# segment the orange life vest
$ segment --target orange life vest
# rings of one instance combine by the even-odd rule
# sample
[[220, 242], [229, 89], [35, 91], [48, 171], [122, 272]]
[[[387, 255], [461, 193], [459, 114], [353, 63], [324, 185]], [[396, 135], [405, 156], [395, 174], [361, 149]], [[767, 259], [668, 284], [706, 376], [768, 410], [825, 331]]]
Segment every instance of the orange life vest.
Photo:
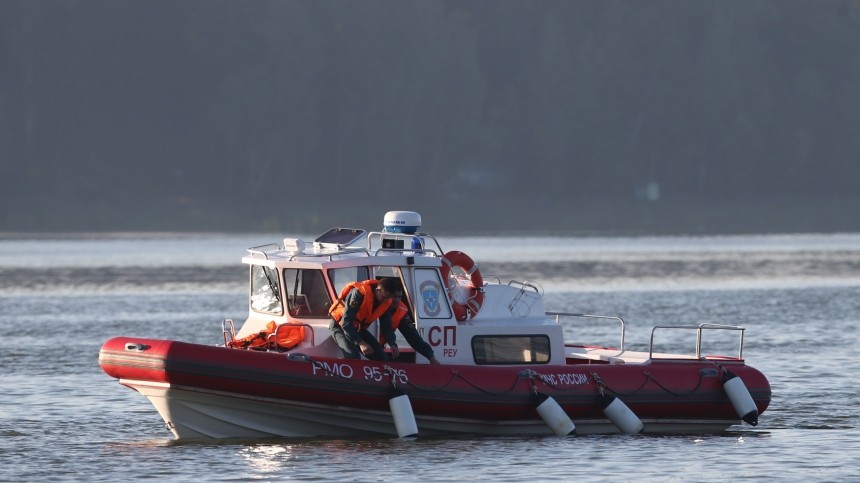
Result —
[[363, 296], [363, 300], [359, 308], [354, 321], [357, 330], [362, 330], [370, 325], [390, 308], [392, 302], [391, 299], [386, 300], [374, 309], [375, 299], [374, 291], [379, 283], [379, 280], [366, 280], [358, 282], [350, 282], [344, 287], [338, 300], [330, 309], [329, 314], [336, 322], [340, 323], [343, 317], [345, 310], [345, 300], [352, 289], [356, 289]]
[[233, 339], [226, 345], [231, 348], [258, 350], [265, 350], [269, 348], [270, 338], [271, 334], [276, 333], [274, 341], [278, 348], [286, 350], [293, 348], [301, 342], [305, 337], [305, 329], [303, 325], [296, 325], [284, 324], [278, 327], [274, 321], [270, 321], [263, 330], [240, 339]]
[[[392, 330], [397, 330], [402, 320], [409, 312], [407, 306], [401, 301], [398, 306], [394, 310], [391, 320], [392, 326]], [[384, 335], [380, 334], [379, 339], [380, 344], [385, 344], [386, 340]]]
[[274, 321], [270, 321], [263, 330], [240, 339], [231, 340], [227, 345], [232, 348], [264, 350], [267, 346], [268, 342], [268, 336], [273, 333], [276, 327], [276, 323]]
[[394, 311], [392, 315], [392, 329], [395, 330], [398, 328], [401, 321], [409, 312], [407, 306], [401, 301]]

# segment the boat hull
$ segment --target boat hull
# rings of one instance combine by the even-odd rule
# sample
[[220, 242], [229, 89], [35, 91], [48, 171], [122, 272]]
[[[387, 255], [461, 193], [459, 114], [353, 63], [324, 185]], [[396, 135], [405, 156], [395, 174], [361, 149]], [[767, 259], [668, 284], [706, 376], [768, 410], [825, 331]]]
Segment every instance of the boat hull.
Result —
[[576, 434], [621, 432], [605, 415], [598, 395], [602, 391], [621, 399], [641, 420], [647, 433], [714, 433], [741, 422], [722, 386], [721, 369], [725, 367], [742, 379], [761, 414], [770, 402], [770, 387], [763, 374], [739, 361], [664, 360], [641, 364], [575, 364], [560, 366], [456, 366], [316, 358], [288, 354], [248, 351], [173, 341], [119, 337], [105, 342], [98, 357], [104, 372], [149, 398], [177, 439], [216, 438], [320, 437], [397, 436], [388, 401], [398, 389], [409, 396], [420, 436], [469, 435], [549, 435], [554, 433], [537, 413], [538, 393], [554, 398], [576, 425]]

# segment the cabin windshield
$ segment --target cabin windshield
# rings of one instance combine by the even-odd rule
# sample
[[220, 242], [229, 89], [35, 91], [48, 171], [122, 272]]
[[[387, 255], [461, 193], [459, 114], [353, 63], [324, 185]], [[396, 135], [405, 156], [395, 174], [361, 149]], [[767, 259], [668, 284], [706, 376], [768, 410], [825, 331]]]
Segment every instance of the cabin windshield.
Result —
[[322, 269], [294, 269], [288, 268], [283, 271], [286, 288], [288, 309], [290, 315], [294, 317], [328, 317], [328, 312], [331, 301], [323, 275]]
[[251, 267], [250, 302], [252, 310], [269, 314], [279, 315], [283, 314], [283, 309], [279, 285], [278, 273], [275, 269], [256, 265], [252, 265]]

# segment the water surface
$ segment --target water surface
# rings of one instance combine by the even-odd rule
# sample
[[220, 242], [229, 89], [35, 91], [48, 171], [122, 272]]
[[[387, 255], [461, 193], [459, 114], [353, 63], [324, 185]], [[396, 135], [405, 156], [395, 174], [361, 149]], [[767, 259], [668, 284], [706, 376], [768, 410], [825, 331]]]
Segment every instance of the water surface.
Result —
[[[784, 480], [845, 481], [860, 478], [856, 457], [860, 452], [857, 335], [860, 310], [860, 236], [851, 234], [724, 237], [616, 238], [440, 238], [443, 248], [469, 252], [487, 277], [539, 281], [549, 310], [621, 315], [628, 324], [628, 345], [635, 350], [646, 345], [652, 324], [711, 322], [746, 326], [745, 357], [771, 379], [774, 400], [757, 427], [737, 426], [722, 435], [484, 438], [328, 440], [287, 440], [176, 444], [149, 402], [102, 373], [96, 360], [101, 343], [116, 335], [169, 338], [209, 344], [221, 343], [220, 322], [223, 318], [245, 319], [247, 271], [240, 261], [246, 247], [279, 241], [274, 236], [158, 235], [24, 239], [0, 239], [0, 481], [115, 480], [149, 477], [170, 481], [233, 480], [382, 481], [531, 481], [708, 481], [747, 478]], [[602, 337], [601, 328], [571, 325], [564, 328], [570, 339]]]

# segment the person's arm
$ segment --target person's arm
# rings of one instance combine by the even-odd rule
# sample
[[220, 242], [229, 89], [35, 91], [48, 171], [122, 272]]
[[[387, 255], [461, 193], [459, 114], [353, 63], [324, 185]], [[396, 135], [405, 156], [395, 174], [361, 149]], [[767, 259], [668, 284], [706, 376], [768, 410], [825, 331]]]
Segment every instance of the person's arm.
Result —
[[400, 323], [398, 329], [404, 337], [408, 344], [420, 354], [432, 362], [436, 361], [432, 347], [427, 342], [423, 340], [415, 327], [411, 314], [406, 314]]
[[354, 323], [357, 313], [363, 301], [363, 297], [358, 290], [353, 289], [348, 294], [344, 301], [345, 306], [343, 316], [340, 323], [343, 330], [349, 340], [356, 344], [364, 343]]
[[387, 345], [391, 348], [392, 356], [396, 359], [399, 355], [399, 350], [396, 341], [396, 336], [392, 324], [392, 316], [397, 307], [394, 303], [379, 319], [380, 331], [385, 340]]

